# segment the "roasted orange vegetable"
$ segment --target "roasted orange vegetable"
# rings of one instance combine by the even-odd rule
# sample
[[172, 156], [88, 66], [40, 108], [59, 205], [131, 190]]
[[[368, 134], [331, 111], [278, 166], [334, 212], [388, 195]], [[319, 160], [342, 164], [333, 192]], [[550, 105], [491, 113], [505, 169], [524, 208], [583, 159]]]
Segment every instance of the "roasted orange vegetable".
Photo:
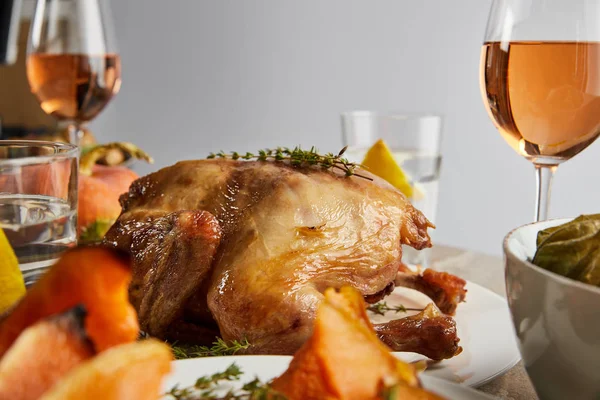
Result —
[[338, 292], [331, 288], [325, 291], [325, 298], [318, 309], [312, 336], [294, 356], [287, 371], [273, 381], [273, 388], [284, 395], [290, 400], [334, 399], [345, 400], [370, 400], [381, 399], [384, 391], [395, 386], [400, 391], [422, 395], [424, 399], [437, 399], [438, 397], [424, 391], [420, 387], [416, 368], [412, 365], [402, 362], [391, 354], [389, 348], [378, 339], [366, 313], [366, 306], [359, 292], [350, 287], [344, 287]]
[[96, 146], [81, 156], [79, 174], [78, 233], [82, 243], [99, 242], [121, 213], [121, 206], [119, 202], [120, 195], [127, 192], [131, 183], [139, 177], [135, 172], [123, 166], [112, 166], [96, 165], [99, 159], [112, 151], [117, 150], [130, 157], [144, 160], [150, 163], [153, 162], [151, 157], [136, 146], [130, 143], [115, 142]]
[[100, 247], [78, 247], [67, 251], [40, 279], [26, 294], [0, 323], [0, 358], [4, 355], [23, 330], [46, 317], [63, 312], [81, 303], [89, 313], [85, 319], [85, 329], [92, 341], [96, 351], [102, 351], [112, 346], [133, 341], [139, 336], [139, 326], [136, 313], [128, 299], [128, 286], [131, 279], [130, 263], [128, 257], [111, 249]]
[[84, 307], [77, 307], [66, 313], [43, 320], [23, 331], [14, 344], [0, 361], [0, 399], [25, 400], [33, 400], [37, 399], [57, 382], [69, 371], [85, 360], [91, 358], [94, 354], [92, 343], [87, 338], [83, 327], [85, 312]]
[[172, 353], [169, 346], [157, 340], [149, 339], [138, 342], [126, 344], [114, 347], [83, 363], [68, 374], [40, 399], [43, 400], [146, 400], [156, 400], [160, 398], [160, 391], [163, 377], [170, 371], [170, 365], [172, 358]]

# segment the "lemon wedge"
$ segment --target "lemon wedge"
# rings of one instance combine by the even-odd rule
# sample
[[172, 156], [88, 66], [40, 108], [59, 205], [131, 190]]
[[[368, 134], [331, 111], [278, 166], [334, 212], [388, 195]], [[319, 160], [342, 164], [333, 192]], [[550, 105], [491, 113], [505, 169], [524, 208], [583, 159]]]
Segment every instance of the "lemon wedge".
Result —
[[410, 199], [414, 196], [414, 190], [410, 183], [406, 174], [398, 164], [395, 159], [391, 151], [383, 139], [379, 139], [367, 152], [361, 164], [369, 171], [374, 174], [387, 181]]
[[24, 296], [26, 291], [22, 274], [19, 267], [17, 258], [3, 230], [0, 228], [0, 314], [7, 310], [23, 296]]

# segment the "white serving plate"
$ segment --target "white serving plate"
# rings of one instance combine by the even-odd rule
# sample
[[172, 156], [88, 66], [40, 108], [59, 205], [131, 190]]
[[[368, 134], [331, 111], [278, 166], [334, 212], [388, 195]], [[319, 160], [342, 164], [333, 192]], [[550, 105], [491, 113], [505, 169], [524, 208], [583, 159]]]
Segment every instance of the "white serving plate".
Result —
[[[199, 377], [223, 371], [234, 362], [241, 368], [243, 374], [240, 380], [234, 383], [228, 382], [220, 386], [224, 393], [231, 389], [238, 389], [242, 384], [250, 381], [257, 377], [266, 382], [282, 374], [287, 368], [292, 356], [228, 356], [226, 357], [215, 357], [181, 360], [173, 362], [173, 370], [166, 380], [163, 386], [163, 391], [167, 392], [177, 384], [180, 388], [192, 386]], [[425, 388], [447, 399], [476, 400], [488, 400], [493, 398], [468, 387], [430, 376], [422, 376], [421, 381]]]
[[[447, 381], [460, 383], [470, 386], [477, 387], [503, 374], [515, 365], [520, 359], [513, 328], [506, 300], [492, 292], [472, 282], [468, 282], [466, 287], [468, 291], [466, 302], [459, 305], [455, 317], [460, 343], [463, 348], [462, 353], [451, 359], [442, 361], [429, 366], [423, 374], [425, 378], [440, 378]], [[401, 304], [409, 308], [422, 308], [432, 301], [428, 297], [414, 290], [405, 288], [396, 288], [393, 293], [384, 299], [389, 306], [393, 306]], [[413, 314], [414, 312], [397, 314], [388, 312], [385, 316], [376, 315], [371, 313], [371, 318], [374, 323], [379, 323]], [[409, 362], [427, 358], [415, 353], [406, 353], [394, 352], [396, 356]], [[178, 360], [176, 364], [176, 372], [180, 369]], [[185, 359], [182, 365], [186, 365], [190, 362]], [[215, 360], [219, 358], [211, 357], [207, 360]], [[199, 361], [200, 365], [205, 365]]]

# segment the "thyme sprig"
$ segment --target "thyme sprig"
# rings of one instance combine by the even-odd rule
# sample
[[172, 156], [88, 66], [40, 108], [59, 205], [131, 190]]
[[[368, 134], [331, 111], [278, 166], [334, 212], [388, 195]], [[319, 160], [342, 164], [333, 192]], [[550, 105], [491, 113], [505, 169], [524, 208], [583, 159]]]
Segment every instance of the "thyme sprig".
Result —
[[193, 386], [182, 388], [175, 386], [168, 392], [164, 394], [166, 398], [178, 400], [282, 400], [286, 400], [285, 396], [277, 392], [271, 388], [270, 383], [264, 383], [258, 378], [244, 384], [241, 389], [236, 390], [231, 389], [224, 395], [218, 394], [219, 387], [223, 382], [230, 381], [239, 381], [243, 374], [243, 372], [237, 364], [233, 363], [224, 371], [198, 378]]
[[191, 345], [193, 346], [178, 346], [176, 342], [171, 345], [175, 359], [181, 359], [201, 357], [234, 355], [241, 350], [244, 350], [250, 347], [250, 343], [245, 339], [240, 341], [236, 340], [229, 342], [224, 341], [221, 337], [216, 337], [211, 346]]
[[367, 310], [379, 315], [385, 315], [386, 312], [404, 313], [410, 311], [423, 311], [423, 309], [415, 308], [407, 308], [401, 304], [396, 306], [390, 306], [385, 302], [378, 302], [367, 307]]
[[243, 153], [234, 152], [226, 153], [222, 151], [215, 153], [210, 153], [207, 159], [222, 158], [236, 160], [247, 160], [268, 161], [270, 160], [280, 162], [285, 161], [289, 162], [292, 166], [319, 166], [325, 169], [335, 169], [343, 171], [346, 176], [355, 176], [372, 181], [370, 177], [356, 173], [355, 170], [361, 165], [353, 163], [342, 157], [348, 146], [345, 146], [337, 155], [332, 153], [327, 153], [323, 155], [319, 154], [317, 149], [313, 146], [310, 150], [303, 150], [299, 145], [292, 149], [285, 147], [278, 147], [274, 149], [269, 149], [259, 150], [258, 154], [254, 154], [249, 152]]
[[380, 398], [383, 400], [395, 400], [399, 398], [400, 385], [398, 384], [392, 386], [384, 388], [380, 394]]

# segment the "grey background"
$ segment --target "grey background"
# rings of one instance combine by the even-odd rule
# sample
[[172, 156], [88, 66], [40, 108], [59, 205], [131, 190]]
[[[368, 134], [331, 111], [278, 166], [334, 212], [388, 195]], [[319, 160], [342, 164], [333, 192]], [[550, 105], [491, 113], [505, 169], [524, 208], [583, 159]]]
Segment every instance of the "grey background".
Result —
[[[437, 242], [500, 255], [502, 238], [511, 229], [532, 220], [534, 204], [534, 171], [531, 165], [512, 151], [495, 129], [482, 105], [478, 75], [480, 52], [490, 1], [482, 0], [174, 0], [112, 0], [123, 67], [122, 91], [91, 127], [101, 141], [126, 140], [139, 144], [156, 158], [155, 166], [138, 168], [143, 173], [184, 159], [203, 158], [210, 150], [249, 150], [278, 145], [316, 145], [323, 151], [337, 151], [341, 146], [339, 112], [352, 109], [401, 110], [409, 112], [437, 112], [445, 115], [442, 172], [436, 238]], [[598, 177], [600, 145], [596, 144], [557, 170], [550, 216], [557, 217], [600, 211]]]

